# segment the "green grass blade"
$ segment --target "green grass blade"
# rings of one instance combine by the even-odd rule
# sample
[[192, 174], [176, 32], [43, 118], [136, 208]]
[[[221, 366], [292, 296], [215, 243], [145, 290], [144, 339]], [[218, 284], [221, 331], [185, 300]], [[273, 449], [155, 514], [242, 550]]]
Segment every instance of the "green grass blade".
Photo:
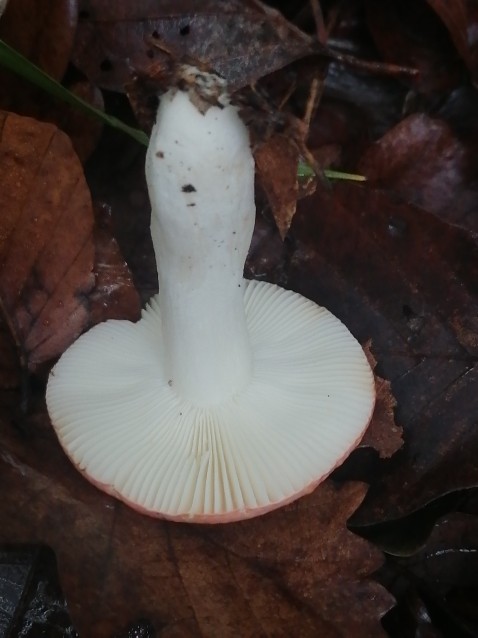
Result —
[[129, 126], [124, 123], [115, 117], [106, 114], [71, 92], [35, 65], [22, 55], [13, 49], [4, 41], [0, 40], [0, 64], [9, 70], [30, 82], [56, 98], [82, 110], [89, 115], [102, 121], [107, 125], [122, 131], [144, 146], [148, 146], [148, 136], [142, 131]]
[[[349, 180], [349, 181], [362, 182], [366, 181], [366, 177], [358, 174], [349, 173], [328, 169], [324, 169], [324, 174], [328, 179]], [[302, 178], [306, 178], [313, 177], [315, 174], [312, 168], [307, 164], [303, 162], [299, 162], [298, 169], [298, 177]]]
[[324, 169], [324, 175], [329, 179], [345, 180], [359, 182], [364, 182], [368, 179], [362, 175], [344, 172], [328, 169]]

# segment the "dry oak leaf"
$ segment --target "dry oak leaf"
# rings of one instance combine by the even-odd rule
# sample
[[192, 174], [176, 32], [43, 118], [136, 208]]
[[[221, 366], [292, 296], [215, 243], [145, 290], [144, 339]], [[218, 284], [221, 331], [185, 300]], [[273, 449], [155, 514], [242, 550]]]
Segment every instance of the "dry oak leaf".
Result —
[[[54, 126], [0, 111], [0, 308], [3, 322], [8, 328], [22, 358], [22, 364], [32, 371], [40, 364], [61, 354], [82, 331], [91, 324], [89, 294], [96, 288], [95, 263], [94, 219], [90, 194], [79, 159], [74, 152], [69, 138]], [[131, 306], [124, 316], [131, 319], [138, 318], [139, 302], [130, 277], [128, 282], [123, 275], [122, 284]], [[123, 263], [116, 249], [115, 257], [111, 252], [109, 266], [125, 275]]]

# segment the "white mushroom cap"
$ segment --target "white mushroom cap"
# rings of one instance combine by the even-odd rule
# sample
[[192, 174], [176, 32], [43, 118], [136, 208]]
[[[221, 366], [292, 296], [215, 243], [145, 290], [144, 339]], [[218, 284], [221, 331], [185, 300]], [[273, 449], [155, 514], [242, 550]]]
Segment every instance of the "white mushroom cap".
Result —
[[210, 407], [197, 407], [179, 397], [164, 368], [159, 295], [153, 298], [137, 325], [126, 321], [109, 321], [92, 329], [72, 345], [53, 369], [47, 388], [48, 410], [62, 446], [75, 465], [94, 484], [142, 512], [174, 520], [211, 523], [233, 521], [256, 516], [290, 502], [313, 490], [358, 444], [371, 418], [375, 399], [374, 378], [361, 347], [344, 325], [325, 309], [295, 293], [267, 283], [250, 281], [243, 287], [246, 316], [253, 351], [252, 380], [229, 399]]

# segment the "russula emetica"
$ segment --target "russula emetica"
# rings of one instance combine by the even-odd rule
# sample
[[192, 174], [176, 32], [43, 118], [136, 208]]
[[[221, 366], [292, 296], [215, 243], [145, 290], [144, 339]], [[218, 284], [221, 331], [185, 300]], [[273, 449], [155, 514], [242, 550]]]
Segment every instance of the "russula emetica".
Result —
[[212, 523], [233, 521], [264, 514], [313, 490], [350, 452], [360, 440], [370, 420], [375, 400], [374, 378], [360, 345], [337, 318], [305, 297], [271, 284], [243, 279], [243, 268], [254, 226], [254, 165], [247, 129], [224, 93], [219, 96], [219, 105], [197, 106], [209, 89], [221, 89], [220, 79], [189, 69], [197, 78], [196, 88], [169, 91], [162, 97], [147, 154], [146, 173], [152, 208], [151, 230], [157, 261], [160, 293], [151, 299], [138, 323], [110, 319], [81, 336], [64, 354], [53, 369], [47, 387], [47, 406], [60, 443], [77, 468], [95, 485], [142, 512], [174, 520]]

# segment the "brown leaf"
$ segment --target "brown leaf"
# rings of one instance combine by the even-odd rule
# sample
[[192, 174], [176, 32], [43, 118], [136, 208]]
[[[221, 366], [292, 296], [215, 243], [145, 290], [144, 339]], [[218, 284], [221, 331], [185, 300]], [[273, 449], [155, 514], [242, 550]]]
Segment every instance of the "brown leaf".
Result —
[[238, 627], [242, 636], [304, 636], [330, 638], [354, 636], [367, 638], [385, 636], [379, 620], [392, 604], [391, 596], [369, 576], [382, 564], [382, 554], [368, 543], [347, 530], [346, 522], [363, 498], [366, 487], [355, 482], [339, 486], [328, 480], [312, 494], [283, 509], [253, 520], [221, 526], [179, 525], [142, 516], [89, 485], [66, 459], [53, 434], [43, 407], [39, 406], [32, 421], [28, 440], [19, 440], [8, 424], [8, 416], [0, 432], [0, 472], [4, 494], [0, 503], [0, 541], [9, 540], [48, 543], [56, 551], [62, 584], [73, 621], [81, 635], [109, 638], [137, 616], [147, 618], [158, 632], [173, 636], [237, 636]]
[[453, 512], [442, 517], [437, 521], [426, 543], [422, 549], [406, 561], [407, 566], [412, 569], [415, 574], [433, 586], [440, 589], [440, 594], [445, 595], [454, 587], [478, 587], [478, 517], [467, 513]]
[[83, 171], [67, 137], [53, 126], [3, 112], [0, 122], [1, 132], [0, 156], [2, 187], [0, 191], [1, 225], [0, 264], [0, 295], [4, 309], [13, 327], [17, 342], [22, 344], [30, 370], [38, 364], [61, 353], [88, 323], [88, 312], [84, 298], [94, 287], [94, 247], [89, 239], [93, 229], [90, 194], [83, 176]]
[[418, 92], [427, 95], [443, 94], [461, 82], [462, 66], [456, 56], [454, 48], [447, 31], [432, 10], [424, 2], [397, 2], [393, 0], [366, 0], [367, 23], [376, 46], [386, 61], [418, 69], [419, 73], [413, 80], [412, 85]]
[[20, 358], [16, 345], [12, 337], [10, 328], [7, 324], [5, 319], [0, 311], [0, 359], [1, 363], [0, 370], [0, 388], [5, 389], [10, 389], [17, 388], [20, 384], [21, 379]]
[[151, 208], [145, 180], [145, 150], [136, 143], [125, 136], [117, 136], [108, 144], [102, 144], [89, 164], [88, 180], [94, 201], [103, 202], [111, 209], [111, 219], [112, 231], [131, 270], [144, 303], [158, 291], [158, 280], [156, 270], [156, 263], [150, 233], [150, 222]]
[[[59, 80], [63, 77], [69, 61], [73, 43], [77, 20], [77, 0], [13, 0], [8, 3], [0, 24], [0, 37], [10, 45], [54, 78]], [[1, 83], [3, 92], [7, 88], [2, 77]]]
[[[71, 146], [69, 139], [54, 126], [3, 112], [0, 116], [0, 162], [2, 181], [0, 192], [0, 207], [2, 214], [0, 221], [0, 295], [3, 317], [23, 357], [23, 364], [33, 371], [41, 363], [59, 355], [91, 322], [88, 297], [95, 287], [95, 248], [92, 235], [94, 224], [90, 195], [80, 163]], [[116, 248], [113, 244], [109, 249], [108, 265], [113, 276], [121, 275], [118, 296], [127, 295], [128, 309], [120, 308], [126, 318], [137, 318], [139, 302]], [[95, 298], [109, 307], [108, 298], [100, 277], [100, 288], [95, 291]], [[95, 320], [103, 319], [107, 314], [95, 312]], [[100, 244], [106, 241], [100, 236]], [[136, 296], [136, 305], [131, 299]]]
[[397, 404], [397, 420], [404, 428], [407, 444], [400, 454], [400, 462], [393, 463], [374, 485], [354, 521], [363, 524], [401, 517], [452, 490], [476, 485], [478, 480], [477, 464], [478, 442], [475, 425], [478, 415], [478, 397], [476, 391], [478, 372], [476, 364], [478, 303], [475, 295], [478, 276], [478, 248], [467, 233], [414, 206], [398, 203], [384, 193], [369, 188], [343, 184], [330, 191], [320, 189], [310, 198], [300, 201], [283, 255], [282, 280], [285, 285], [324, 305], [340, 318], [362, 342], [371, 337], [382, 376], [390, 381]]
[[96, 209], [96, 224], [94, 233], [95, 251], [95, 263], [96, 285], [89, 297], [90, 307], [90, 313], [89, 326], [109, 319], [128, 319], [134, 321], [140, 318], [140, 302], [139, 295], [134, 285], [130, 271], [120, 252], [116, 239], [112, 236], [111, 211], [106, 205]]
[[268, 198], [270, 206], [282, 239], [286, 236], [296, 210], [298, 191], [297, 169], [299, 157], [298, 150], [291, 140], [284, 135], [278, 134], [270, 138], [256, 149], [254, 156], [257, 171], [260, 182]]
[[[76, 152], [82, 163], [86, 161], [95, 149], [100, 139], [103, 129], [103, 123], [80, 110], [57, 100], [45, 99], [35, 107], [31, 114], [37, 119], [53, 123], [69, 136]], [[104, 101], [101, 91], [85, 80], [79, 80], [65, 85], [67, 89], [99, 110], [104, 110]], [[21, 114], [25, 114], [22, 109]]]
[[456, 0], [452, 3], [442, 0], [427, 0], [428, 3], [441, 19], [449, 31], [451, 37], [459, 53], [465, 62], [471, 74], [475, 84], [478, 80], [478, 43], [474, 34], [478, 25], [478, 8], [476, 4], [473, 0]]
[[[441, 517], [436, 523], [424, 546], [412, 556], [400, 561], [399, 571], [411, 574], [410, 580], [414, 583], [425, 604], [425, 617], [430, 616], [441, 624], [446, 635], [458, 635], [475, 636], [478, 630], [478, 618], [476, 602], [476, 595], [478, 584], [478, 520], [476, 516], [459, 512], [453, 512]], [[419, 616], [416, 624], [421, 624]]]
[[[7, 4], [7, 8], [0, 22], [0, 38], [54, 78], [61, 80], [67, 68], [71, 54], [77, 20], [77, 0], [13, 0]], [[42, 118], [54, 102], [51, 97], [22, 78], [0, 67], [0, 109], [34, 117]]]
[[[8, 10], [0, 22], [0, 37], [35, 64], [57, 80], [61, 80], [65, 74], [71, 55], [77, 22], [77, 0], [16, 0], [9, 3]], [[36, 87], [26, 80], [12, 73], [0, 68], [0, 109], [31, 117], [55, 124], [69, 135], [80, 158], [85, 161], [97, 144], [102, 128], [101, 123], [76, 108], [70, 106]], [[97, 108], [103, 109], [103, 99], [99, 90], [84, 80], [76, 80], [67, 84], [68, 89]]]
[[476, 216], [472, 214], [475, 209], [478, 193], [472, 179], [474, 169], [475, 147], [470, 147], [469, 142], [460, 140], [447, 123], [440, 119], [435, 119], [423, 114], [415, 114], [408, 117], [391, 129], [378, 141], [367, 150], [358, 165], [358, 171], [363, 173], [372, 184], [395, 192], [405, 200], [426, 209], [451, 222], [462, 225], [474, 231], [478, 230]]
[[376, 371], [376, 361], [370, 349], [371, 345], [370, 342], [365, 345], [364, 349], [371, 367], [375, 374], [376, 401], [373, 415], [370, 423], [360, 444], [360, 447], [372, 447], [379, 453], [380, 458], [389, 458], [403, 446], [403, 429], [395, 424], [394, 410], [396, 406], [396, 401], [393, 395], [390, 382], [380, 377]]
[[150, 77], [155, 70], [166, 70], [170, 59], [169, 50], [175, 59], [191, 56], [207, 64], [227, 79], [231, 91], [247, 85], [297, 59], [313, 53], [317, 49], [311, 38], [286, 21], [279, 13], [255, 0], [244, 2], [237, 0], [208, 0], [198, 3], [193, 0], [164, 0], [160, 3], [155, 0], [125, 0], [113, 4], [104, 0], [79, 0], [80, 17], [73, 57], [74, 62], [97, 86], [122, 92], [135, 75]]

